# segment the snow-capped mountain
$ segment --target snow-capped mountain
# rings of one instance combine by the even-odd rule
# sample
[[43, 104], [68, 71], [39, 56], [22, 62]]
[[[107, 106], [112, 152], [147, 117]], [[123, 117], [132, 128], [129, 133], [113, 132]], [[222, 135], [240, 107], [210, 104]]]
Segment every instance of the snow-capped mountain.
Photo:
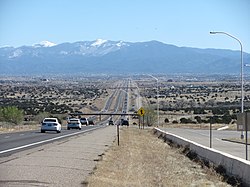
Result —
[[56, 45], [58, 45], [49, 41], [43, 41], [38, 44], [35, 44], [32, 46], [36, 48], [37, 47], [51, 47]]
[[92, 42], [91, 46], [99, 46], [105, 43], [106, 41], [107, 43], [107, 40], [99, 39], [98, 39], [93, 43]]
[[[0, 74], [49, 74], [54, 73], [58, 74], [93, 73], [141, 73], [139, 72], [150, 73], [237, 73], [240, 68], [239, 57], [241, 52], [237, 51], [212, 49], [202, 49], [183, 47], [179, 47], [162, 43], [157, 41], [141, 42], [110, 41], [108, 40], [98, 39], [94, 41], [80, 41], [72, 43], [67, 43], [57, 44], [47, 41], [31, 46], [11, 47], [4, 47], [0, 48]], [[250, 64], [250, 55], [244, 52], [244, 63]]]
[[63, 57], [68, 56], [78, 55], [85, 56], [101, 56], [118, 50], [125, 46], [129, 46], [129, 44], [125, 42], [121, 41], [115, 42], [106, 40], [98, 39], [95, 41], [81, 41], [73, 43], [67, 43], [57, 44], [47, 41], [43, 41], [38, 44], [35, 44], [31, 46], [24, 46], [16, 48], [9, 48], [9, 50], [5, 50], [5, 48], [0, 48], [0, 56], [3, 56], [8, 58], [9, 59], [13, 59], [17, 58], [17, 59], [23, 56], [39, 57], [48, 56], [54, 56], [54, 55]]

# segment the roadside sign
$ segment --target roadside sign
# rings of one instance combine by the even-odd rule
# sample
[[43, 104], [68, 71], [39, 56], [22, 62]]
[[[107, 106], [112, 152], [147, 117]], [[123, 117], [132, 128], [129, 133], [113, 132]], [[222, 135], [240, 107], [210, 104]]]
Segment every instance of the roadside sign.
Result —
[[144, 108], [142, 107], [138, 110], [138, 114], [141, 116], [144, 116], [145, 112]]
[[250, 113], [248, 112], [246, 113], [241, 113], [237, 114], [237, 129], [238, 131], [242, 131], [246, 130], [246, 124], [247, 126], [248, 131], [250, 131]]

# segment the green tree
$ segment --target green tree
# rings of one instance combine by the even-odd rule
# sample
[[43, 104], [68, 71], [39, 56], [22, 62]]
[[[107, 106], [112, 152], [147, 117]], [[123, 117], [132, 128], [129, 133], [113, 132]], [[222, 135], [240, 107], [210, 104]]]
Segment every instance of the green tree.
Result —
[[0, 119], [4, 121], [13, 123], [17, 125], [18, 123], [22, 122], [24, 117], [23, 110], [19, 110], [17, 107], [13, 106], [9, 106], [1, 108], [0, 113], [1, 113], [0, 115]]
[[199, 116], [195, 116], [195, 118], [197, 122], [198, 123], [202, 123], [201, 117]]
[[0, 108], [0, 121], [4, 121], [3, 112], [3, 108], [1, 106]]
[[222, 116], [222, 122], [226, 124], [228, 124], [232, 121], [232, 117], [230, 115], [226, 114]]
[[43, 119], [50, 116], [50, 113], [46, 112], [40, 112], [39, 114], [35, 116], [35, 121], [38, 121], [36, 122], [41, 123]]
[[156, 123], [157, 119], [157, 115], [155, 111], [151, 108], [145, 108], [145, 112], [144, 119], [147, 125], [147, 126], [151, 126]]
[[181, 117], [180, 122], [185, 124], [190, 123], [195, 123], [193, 124], [197, 123], [193, 121], [189, 118], [182, 118]]
[[165, 118], [164, 122], [167, 123], [169, 123], [169, 119], [167, 118]]

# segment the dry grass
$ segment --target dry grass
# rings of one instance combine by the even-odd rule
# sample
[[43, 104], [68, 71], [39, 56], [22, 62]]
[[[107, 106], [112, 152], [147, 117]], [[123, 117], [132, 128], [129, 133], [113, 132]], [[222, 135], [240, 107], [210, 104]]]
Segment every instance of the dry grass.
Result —
[[24, 124], [18, 125], [14, 125], [10, 123], [6, 122], [0, 122], [0, 133], [6, 133], [15, 132], [24, 131], [35, 130], [40, 129], [40, 124], [34, 123], [27, 124], [23, 125]]
[[221, 182], [221, 177], [217, 175], [208, 169], [204, 169], [198, 164], [193, 162], [179, 152], [180, 150], [172, 148], [167, 144], [153, 135], [151, 131], [138, 129], [136, 128], [131, 127], [127, 128], [122, 128], [121, 133], [120, 146], [118, 147], [115, 143], [104, 156], [102, 161], [98, 163], [96, 169], [94, 172], [83, 184], [90, 187], [123, 186], [134, 186], [132, 187], [141, 186], [145, 187], [148, 186], [229, 186], [228, 184]]

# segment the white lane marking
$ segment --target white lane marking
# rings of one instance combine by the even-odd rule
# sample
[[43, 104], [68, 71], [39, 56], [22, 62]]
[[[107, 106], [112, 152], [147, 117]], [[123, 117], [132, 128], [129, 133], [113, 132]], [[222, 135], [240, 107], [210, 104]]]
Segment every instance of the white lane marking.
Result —
[[22, 149], [25, 148], [32, 146], [41, 144], [43, 143], [52, 141], [67, 137], [75, 135], [86, 132], [94, 130], [99, 128], [103, 128], [104, 127], [100, 127], [100, 126], [95, 128], [84, 130], [86, 131], [82, 131], [74, 133], [61, 136], [50, 139], [45, 140], [38, 142], [34, 142], [36, 143], [29, 144], [14, 148], [6, 150], [0, 151], [0, 155], [1, 154], [9, 152], [16, 150]]
[[225, 126], [217, 129], [219, 131], [224, 130], [229, 128], [229, 126]]
[[214, 138], [217, 139], [215, 140], [222, 141], [222, 140], [218, 138]]
[[11, 136], [6, 136], [3, 138], [9, 138]]
[[25, 134], [20, 134], [20, 136], [23, 136]]

